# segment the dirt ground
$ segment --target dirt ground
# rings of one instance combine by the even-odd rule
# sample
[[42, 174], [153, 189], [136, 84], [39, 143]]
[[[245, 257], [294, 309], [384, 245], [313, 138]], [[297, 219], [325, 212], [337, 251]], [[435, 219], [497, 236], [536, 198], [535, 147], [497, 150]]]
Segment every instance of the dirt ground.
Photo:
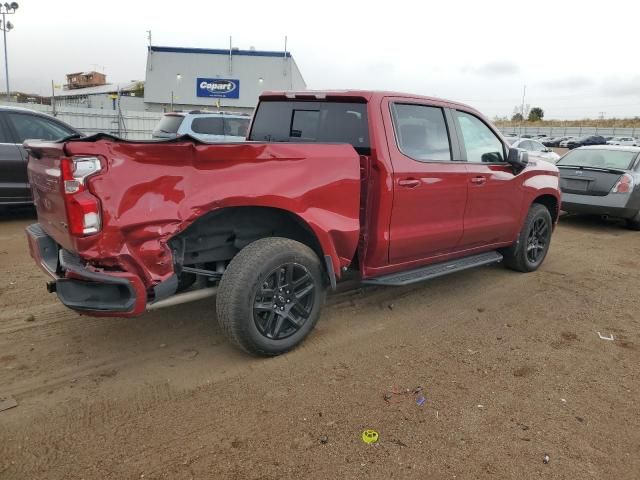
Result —
[[[161, 310], [136, 319], [100, 319], [83, 317], [65, 308], [45, 290], [45, 277], [28, 258], [23, 228], [35, 220], [29, 211], [0, 217], [0, 397], [13, 396], [19, 406], [0, 412], [0, 479], [180, 479], [387, 478], [453, 479], [501, 478], [632, 479], [640, 478], [640, 233], [628, 231], [618, 223], [565, 217], [556, 231], [548, 258], [538, 273], [517, 274], [495, 265], [404, 288], [351, 288], [330, 296], [318, 326], [301, 348], [276, 359], [255, 359], [238, 352], [225, 341], [217, 325], [212, 300]], [[422, 385], [426, 402], [420, 407], [412, 393], [384, 398], [385, 391], [411, 389]], [[366, 428], [379, 432], [379, 443], [367, 445], [360, 438]], [[613, 335], [614, 341], [601, 340], [597, 334]]]

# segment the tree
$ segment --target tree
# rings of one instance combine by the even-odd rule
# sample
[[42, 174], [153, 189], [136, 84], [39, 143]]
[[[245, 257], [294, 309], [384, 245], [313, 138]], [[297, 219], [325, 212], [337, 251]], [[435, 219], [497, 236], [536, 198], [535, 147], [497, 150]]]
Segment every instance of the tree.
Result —
[[535, 107], [530, 110], [528, 117], [528, 121], [529, 121], [533, 122], [542, 120], [544, 117], [544, 110], [539, 107]]
[[521, 122], [523, 119], [523, 117], [521, 113], [517, 112], [516, 114], [515, 112], [511, 118], [512, 123], [513, 122]]

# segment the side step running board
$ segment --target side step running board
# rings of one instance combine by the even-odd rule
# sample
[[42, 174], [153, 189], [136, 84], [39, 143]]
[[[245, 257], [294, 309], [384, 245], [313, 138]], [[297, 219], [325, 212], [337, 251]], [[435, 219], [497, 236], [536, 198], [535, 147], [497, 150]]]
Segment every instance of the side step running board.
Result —
[[452, 273], [476, 267], [500, 262], [503, 258], [501, 254], [496, 251], [492, 251], [430, 265], [416, 269], [363, 280], [362, 283], [374, 285], [395, 286], [401, 286], [435, 278]]

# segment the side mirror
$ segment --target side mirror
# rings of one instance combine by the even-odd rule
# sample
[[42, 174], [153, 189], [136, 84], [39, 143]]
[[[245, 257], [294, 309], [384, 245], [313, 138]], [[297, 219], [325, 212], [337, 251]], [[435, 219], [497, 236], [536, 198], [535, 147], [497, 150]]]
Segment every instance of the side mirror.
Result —
[[517, 171], [523, 170], [529, 163], [528, 156], [528, 152], [515, 148], [509, 148], [507, 162], [513, 166]]

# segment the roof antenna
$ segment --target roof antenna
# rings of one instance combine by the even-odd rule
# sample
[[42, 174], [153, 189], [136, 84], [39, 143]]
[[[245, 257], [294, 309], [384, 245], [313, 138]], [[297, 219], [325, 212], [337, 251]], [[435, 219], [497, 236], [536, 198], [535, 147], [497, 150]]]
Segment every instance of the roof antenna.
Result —
[[149, 44], [149, 48], [152, 44], [152, 34], [151, 30], [148, 30], [146, 31]]

